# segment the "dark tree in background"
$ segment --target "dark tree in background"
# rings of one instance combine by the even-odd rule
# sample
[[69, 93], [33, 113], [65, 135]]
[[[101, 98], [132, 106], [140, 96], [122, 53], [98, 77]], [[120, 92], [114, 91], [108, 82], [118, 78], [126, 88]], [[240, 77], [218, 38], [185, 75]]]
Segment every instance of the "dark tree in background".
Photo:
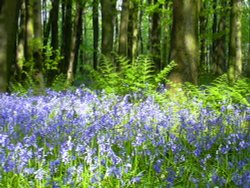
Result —
[[0, 92], [2, 92], [7, 91], [9, 82], [12, 71], [11, 68], [15, 63], [16, 38], [17, 28], [17, 18], [19, 10], [20, 3], [19, 0], [2, 0], [0, 4]]

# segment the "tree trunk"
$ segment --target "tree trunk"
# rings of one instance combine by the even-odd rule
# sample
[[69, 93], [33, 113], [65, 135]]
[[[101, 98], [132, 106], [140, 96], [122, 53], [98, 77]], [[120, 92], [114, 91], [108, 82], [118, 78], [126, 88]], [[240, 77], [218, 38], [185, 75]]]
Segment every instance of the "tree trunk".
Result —
[[242, 72], [242, 56], [241, 39], [242, 35], [241, 34], [241, 20], [242, 4], [241, 0], [231, 0], [231, 7], [230, 26], [230, 33], [229, 52], [229, 60], [228, 75], [229, 83], [232, 83], [237, 80], [240, 76]]
[[114, 36], [114, 24], [116, 1], [114, 0], [101, 0], [101, 4], [102, 20], [102, 42], [101, 46], [102, 54], [107, 57], [111, 59], [111, 54], [113, 50]]
[[[59, 10], [59, 0], [54, 0], [52, 3], [52, 8], [50, 12], [49, 23], [48, 21], [48, 26], [47, 26], [49, 30], [48, 32], [50, 32], [50, 27], [51, 29], [51, 46], [53, 51], [52, 52], [52, 56], [50, 57], [52, 61], [55, 61], [55, 59], [57, 55], [57, 51], [59, 47], [59, 38], [58, 34], [59, 30], [58, 28]], [[54, 69], [54, 66], [53, 69], [51, 69], [47, 70], [47, 80], [48, 78], [47, 84], [50, 85], [51, 85], [55, 77], [58, 72], [58, 70]], [[48, 37], [47, 35], [46, 37]]]
[[119, 55], [127, 57], [128, 49], [128, 31], [129, 13], [128, 7], [129, 5], [129, 0], [123, 0], [122, 7], [121, 17], [120, 26], [119, 46]]
[[93, 0], [93, 15], [92, 19], [93, 23], [93, 51], [94, 49], [93, 54], [93, 67], [96, 71], [97, 70], [98, 62], [98, 55], [99, 39], [99, 0]]
[[198, 73], [197, 66], [198, 68], [199, 58], [198, 35], [198, 27], [199, 9], [198, 4], [199, 6], [198, 0], [174, 0], [173, 5], [173, 24], [171, 42], [171, 49], [170, 60], [174, 60], [177, 64], [177, 67], [170, 73], [169, 78], [172, 82], [177, 83], [183, 83], [187, 81], [192, 83], [197, 84]]
[[35, 69], [40, 73], [42, 73], [43, 64], [42, 59], [42, 28], [41, 11], [41, 0], [32, 0], [33, 15], [33, 27], [34, 35], [33, 42], [34, 42], [32, 46], [33, 48], [33, 56], [35, 65]]
[[170, 21], [170, 16], [168, 12], [170, 8], [169, 2], [166, 2], [163, 6], [162, 24], [162, 28], [161, 26], [162, 32], [162, 42], [161, 49], [162, 47], [161, 54], [161, 60], [162, 68], [163, 68], [167, 65], [168, 61], [169, 54], [170, 48], [169, 50], [170, 33], [170, 29], [171, 25], [169, 19]]
[[67, 82], [71, 84], [74, 80], [74, 76], [76, 73], [78, 59], [79, 49], [81, 43], [82, 35], [82, 17], [83, 11], [85, 4], [80, 2], [81, 1], [77, 1], [76, 9], [77, 11], [74, 24], [74, 30], [72, 40], [72, 47], [71, 52], [70, 61], [67, 73]]
[[65, 17], [62, 18], [63, 22], [62, 23], [62, 34], [61, 45], [62, 43], [61, 50], [61, 54], [63, 55], [63, 59], [61, 61], [59, 66], [60, 68], [60, 73], [65, 74], [67, 74], [68, 67], [69, 65], [71, 49], [72, 33], [72, 0], [65, 0], [65, 1], [63, 4], [62, 9], [63, 13], [61, 14]]
[[[222, 9], [220, 13], [221, 14], [217, 13], [218, 14], [216, 24], [216, 32], [212, 34], [214, 35], [213, 40], [213, 56], [212, 54], [213, 60], [212, 64], [213, 68], [213, 74], [217, 76], [222, 75], [226, 70], [226, 56], [227, 58], [226, 51], [226, 40], [227, 16], [228, 18], [227, 10], [223, 9]], [[222, 4], [219, 4], [220, 6], [227, 7], [227, 2], [228, 1], [224, 0], [220, 2]]]
[[161, 20], [161, 16], [160, 14], [161, 10], [161, 6], [158, 5], [158, 0], [153, 0], [153, 3], [156, 7], [154, 11], [152, 16], [152, 20], [151, 25], [152, 23], [151, 30], [151, 54], [153, 61], [155, 65], [155, 69], [157, 73], [158, 72], [160, 71], [162, 67], [161, 62], [161, 45], [160, 47], [161, 41]]
[[134, 2], [130, 1], [129, 8], [129, 17], [128, 34], [128, 56], [132, 63], [133, 62], [134, 62], [137, 57], [138, 53], [138, 12], [139, 8], [138, 6], [138, 2]]
[[199, 18], [200, 20], [200, 65], [199, 70], [202, 71], [206, 70], [206, 64], [207, 64], [206, 59], [207, 51], [206, 53], [207, 46], [206, 42], [206, 38], [205, 34], [207, 33], [207, 29], [208, 19], [206, 14], [207, 8], [205, 2], [203, 2], [201, 6], [201, 13]]
[[11, 66], [14, 65], [15, 61], [16, 40], [17, 24], [17, 19], [19, 8], [18, 6], [20, 2], [17, 0], [2, 0], [0, 6], [0, 68], [0, 92], [6, 92], [8, 88], [8, 85], [10, 80], [11, 72]]

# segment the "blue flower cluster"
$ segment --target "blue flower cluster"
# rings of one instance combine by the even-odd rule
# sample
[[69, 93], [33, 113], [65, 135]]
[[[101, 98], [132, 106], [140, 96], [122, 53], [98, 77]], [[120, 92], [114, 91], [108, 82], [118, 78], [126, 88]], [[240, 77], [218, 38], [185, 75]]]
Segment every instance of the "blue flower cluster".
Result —
[[129, 96], [123, 97], [119, 96], [102, 94], [98, 95], [86, 89], [78, 89], [74, 91], [56, 92], [50, 90], [43, 96], [36, 96], [28, 95], [24, 96], [0, 94], [0, 185], [4, 186], [9, 185], [13, 187], [16, 182], [10, 181], [14, 177], [18, 177], [20, 182], [25, 182], [26, 187], [60, 187], [64, 186], [73, 187], [132, 187], [136, 185], [146, 185], [150, 187], [170, 187], [174, 185], [208, 187], [250, 187], [250, 107], [235, 105], [222, 105], [221, 110], [215, 111], [199, 104], [195, 101], [188, 101], [199, 107], [194, 110], [187, 108], [181, 108], [177, 103], [170, 101], [161, 105], [155, 102], [153, 97], [149, 97], [142, 101], [132, 103]]

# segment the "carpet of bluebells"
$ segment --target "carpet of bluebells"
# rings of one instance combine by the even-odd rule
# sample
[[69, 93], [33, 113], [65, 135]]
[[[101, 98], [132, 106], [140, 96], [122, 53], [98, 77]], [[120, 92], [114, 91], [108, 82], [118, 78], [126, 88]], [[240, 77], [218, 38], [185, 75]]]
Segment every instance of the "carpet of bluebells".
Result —
[[121, 96], [102, 94], [97, 94], [86, 89], [78, 89], [74, 91], [57, 92], [49, 90], [42, 96], [36, 96], [29, 94], [22, 96], [15, 94], [0, 94], [0, 187], [43, 188], [47, 187], [60, 188], [117, 187], [208, 187], [237, 187], [250, 188], [250, 108], [242, 105], [225, 104], [218, 110], [213, 110], [198, 101], [188, 101], [193, 107], [188, 109], [188, 103], [185, 108], [173, 100], [160, 105], [151, 96], [131, 103], [132, 95]]

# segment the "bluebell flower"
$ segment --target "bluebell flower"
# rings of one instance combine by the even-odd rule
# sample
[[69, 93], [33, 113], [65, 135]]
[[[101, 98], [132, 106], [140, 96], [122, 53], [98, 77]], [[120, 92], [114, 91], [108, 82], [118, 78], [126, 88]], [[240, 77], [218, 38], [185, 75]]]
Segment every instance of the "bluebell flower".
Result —
[[136, 176], [132, 178], [130, 182], [133, 184], [138, 183], [141, 181], [141, 176]]
[[154, 165], [153, 168], [156, 172], [157, 173], [161, 173], [161, 169], [162, 163], [163, 161], [159, 159], [158, 159]]
[[41, 169], [39, 169], [34, 172], [35, 178], [35, 179], [39, 180], [43, 180], [45, 177], [46, 171], [40, 168]]
[[113, 176], [117, 178], [118, 179], [120, 179], [122, 176], [122, 172], [121, 167], [111, 166], [112, 167], [108, 167], [106, 173], [107, 176]]

